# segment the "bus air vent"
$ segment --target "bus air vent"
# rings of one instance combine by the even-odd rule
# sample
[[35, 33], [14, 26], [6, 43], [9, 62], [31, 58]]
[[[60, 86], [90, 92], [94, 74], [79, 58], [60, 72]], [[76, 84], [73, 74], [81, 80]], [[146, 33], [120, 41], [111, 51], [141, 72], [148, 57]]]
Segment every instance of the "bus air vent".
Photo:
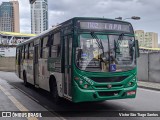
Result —
[[120, 91], [110, 91], [106, 92], [98, 92], [99, 96], [115, 96], [119, 95]]
[[[121, 84], [117, 84], [119, 85], [112, 85], [112, 88], [120, 88], [124, 86]], [[106, 88], [108, 87], [106, 85], [103, 85], [99, 86], [94, 86], [99, 89]]]
[[116, 77], [90, 77], [90, 79], [96, 82], [101, 82], [99, 83], [108, 82], [120, 82], [127, 78], [129, 76], [120, 76]]

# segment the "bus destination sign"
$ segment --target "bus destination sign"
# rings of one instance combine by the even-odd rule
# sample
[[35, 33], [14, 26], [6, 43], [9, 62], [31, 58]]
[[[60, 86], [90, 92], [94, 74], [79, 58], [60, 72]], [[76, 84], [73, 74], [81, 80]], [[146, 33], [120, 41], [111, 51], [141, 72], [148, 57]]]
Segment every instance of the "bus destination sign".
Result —
[[80, 29], [95, 30], [101, 30], [116, 31], [131, 32], [130, 25], [117, 23], [111, 22], [113, 23], [109, 22], [102, 22], [104, 23], [100, 22], [80, 22]]

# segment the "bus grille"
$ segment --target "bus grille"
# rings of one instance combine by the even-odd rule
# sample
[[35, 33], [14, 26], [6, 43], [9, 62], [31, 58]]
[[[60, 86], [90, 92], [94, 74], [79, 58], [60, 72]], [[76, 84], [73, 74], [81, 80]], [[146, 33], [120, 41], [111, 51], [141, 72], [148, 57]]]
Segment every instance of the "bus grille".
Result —
[[[112, 88], [120, 88], [124, 86], [121, 84], [117, 84], [119, 85], [112, 85]], [[100, 86], [96, 86], [94, 87], [100, 89], [107, 88], [107, 85], [102, 85]]]
[[99, 96], [115, 96], [119, 95], [120, 91], [110, 91], [106, 92], [98, 92]]
[[107, 82], [120, 82], [127, 78], [129, 76], [121, 76], [117, 77], [90, 77], [90, 79], [96, 82], [102, 82], [100, 83]]

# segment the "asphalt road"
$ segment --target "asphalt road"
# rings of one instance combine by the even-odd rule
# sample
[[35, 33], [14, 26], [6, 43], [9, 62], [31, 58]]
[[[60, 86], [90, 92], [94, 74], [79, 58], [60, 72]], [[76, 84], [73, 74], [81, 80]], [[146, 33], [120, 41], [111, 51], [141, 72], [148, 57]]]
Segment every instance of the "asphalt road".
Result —
[[[64, 100], [60, 105], [55, 105], [52, 101], [49, 96], [49, 94], [44, 91], [37, 89], [33, 88], [32, 86], [28, 87], [29, 88], [25, 87], [24, 88], [23, 81], [18, 78], [17, 77], [14, 73], [8, 72], [0, 72], [0, 78], [4, 80], [16, 89], [20, 91], [23, 94], [30, 98], [41, 106], [49, 111], [54, 111], [53, 114], [56, 114], [63, 117], [60, 119], [75, 119], [80, 120], [97, 119], [102, 119], [107, 120], [105, 119], [114, 120], [160, 120], [160, 117], [106, 117], [108, 113], [112, 115], [110, 116], [114, 116], [111, 114], [115, 114], [114, 110], [115, 111], [119, 111], [119, 113], [131, 112], [136, 111], [136, 113], [138, 113], [137, 111], [151, 111], [148, 113], [151, 113], [155, 111], [160, 111], [160, 91], [149, 90], [147, 89], [138, 88], [137, 95], [138, 96], [134, 99], [113, 100], [112, 100], [101, 102], [81, 103], [75, 104]], [[34, 112], [34, 109], [30, 110]], [[14, 93], [17, 98], [18, 96]], [[26, 102], [28, 101], [23, 100]]]

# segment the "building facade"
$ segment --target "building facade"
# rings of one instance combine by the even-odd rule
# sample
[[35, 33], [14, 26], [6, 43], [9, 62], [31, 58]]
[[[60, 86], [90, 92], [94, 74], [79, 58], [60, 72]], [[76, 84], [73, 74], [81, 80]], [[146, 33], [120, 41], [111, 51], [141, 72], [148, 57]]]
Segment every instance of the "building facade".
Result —
[[145, 46], [151, 48], [158, 48], [158, 34], [153, 32], [146, 32], [145, 35]]
[[143, 30], [136, 30], [135, 32], [136, 36], [136, 40], [140, 41], [139, 42], [139, 46], [144, 46], [144, 36], [145, 34]]
[[141, 47], [154, 48], [158, 48], [158, 34], [154, 32], [145, 32], [142, 30], [136, 30], [135, 33], [136, 38], [139, 42], [139, 46]]
[[39, 34], [44, 31], [48, 29], [48, 4], [47, 0], [37, 0], [32, 4], [31, 5], [31, 33], [34, 34]]
[[20, 32], [20, 23], [19, 10], [19, 2], [17, 1], [11, 1], [11, 2], [13, 6], [13, 32]]
[[19, 2], [16, 0], [8, 2], [2, 2], [2, 4], [0, 6], [0, 31], [11, 32], [20, 32], [20, 28], [19, 17]]

